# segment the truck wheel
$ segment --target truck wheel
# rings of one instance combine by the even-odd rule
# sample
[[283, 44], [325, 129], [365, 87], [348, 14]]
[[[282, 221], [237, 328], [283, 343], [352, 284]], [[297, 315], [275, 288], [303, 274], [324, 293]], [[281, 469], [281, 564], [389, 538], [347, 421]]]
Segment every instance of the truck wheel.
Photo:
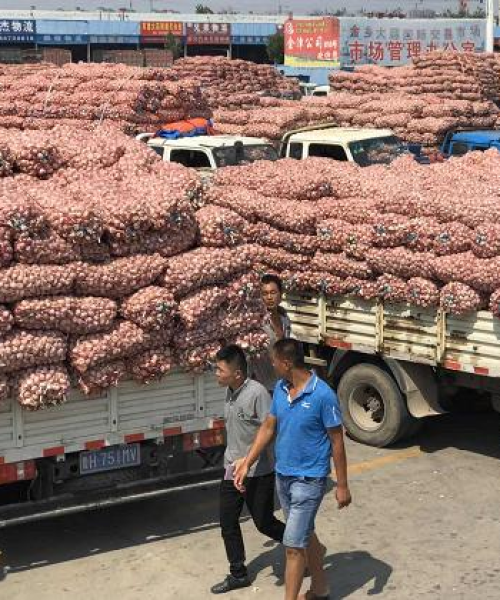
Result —
[[338, 394], [343, 413], [344, 424], [349, 435], [355, 440], [371, 446], [382, 447], [388, 446], [407, 434], [411, 430], [412, 419], [405, 404], [404, 398], [396, 383], [389, 374], [377, 366], [370, 364], [358, 364], [349, 369], [341, 378], [338, 388]]

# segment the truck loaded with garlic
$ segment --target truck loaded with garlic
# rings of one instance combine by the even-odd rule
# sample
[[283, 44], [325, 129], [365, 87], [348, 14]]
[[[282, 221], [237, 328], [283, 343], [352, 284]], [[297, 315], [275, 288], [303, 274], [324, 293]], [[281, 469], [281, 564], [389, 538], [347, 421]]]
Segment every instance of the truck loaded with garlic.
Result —
[[[262, 273], [277, 272], [285, 282], [294, 336], [307, 344], [313, 364], [326, 365], [343, 405], [349, 434], [366, 443], [385, 446], [415, 431], [422, 417], [442, 412], [447, 396], [464, 387], [485, 389], [498, 408], [500, 284], [499, 175], [500, 155], [494, 150], [423, 167], [407, 156], [368, 167], [321, 158], [269, 160], [216, 169], [209, 179], [179, 164], [163, 162], [155, 152], [122, 132], [150, 131], [162, 123], [212, 112], [199, 88], [181, 78], [176, 83], [152, 72], [116, 67], [73, 65], [60, 70], [44, 67], [0, 68], [0, 111], [4, 125], [0, 138], [0, 485], [12, 485], [32, 503], [6, 518], [0, 509], [0, 523], [27, 521], [41, 512], [54, 515], [49, 502], [63, 494], [71, 505], [98, 506], [103, 490], [108, 502], [123, 501], [122, 482], [171, 484], [181, 476], [195, 486], [217, 474], [223, 443], [223, 398], [210, 373], [211, 361], [222, 344], [233, 341], [255, 355], [267, 352], [269, 342], [261, 327], [266, 313], [258, 292]], [[489, 105], [478, 90], [473, 105], [445, 109], [484, 112]], [[290, 117], [277, 97], [258, 100], [283, 112], [279, 127]], [[411, 106], [424, 119], [430, 99]], [[317, 109], [315, 119], [332, 110], [326, 105]], [[78, 91], [72, 96], [64, 92], [70, 85]], [[314, 111], [302, 114], [308, 125]], [[82, 505], [77, 489], [87, 494]], [[213, 95], [222, 106], [224, 94]]]
[[[9, 524], [40, 516], [39, 500], [55, 500], [64, 492], [84, 491], [70, 500], [71, 508], [92, 505], [94, 496], [107, 490], [109, 502], [122, 501], [124, 495], [116, 484], [134, 481], [136, 486], [162, 481], [167, 489], [177, 477], [187, 478], [183, 485], [194, 485], [218, 475], [224, 437], [222, 422], [224, 397], [210, 372], [211, 360], [224, 342], [238, 343], [253, 355], [267, 350], [268, 340], [261, 327], [266, 310], [260, 298], [259, 278], [253, 269], [253, 250], [250, 246], [234, 249], [214, 246], [206, 229], [202, 238], [196, 210], [204, 188], [196, 172], [175, 164], [166, 165], [150, 149], [105, 123], [93, 131], [56, 125], [49, 131], [7, 131], [2, 134], [3, 173], [0, 182], [0, 426], [1, 485], [16, 484], [20, 497], [33, 502], [29, 511], [23, 504], [17, 517], [9, 507]], [[43, 505], [44, 515], [55, 514], [51, 503]], [[215, 244], [219, 234], [215, 224], [212, 233]]]
[[323, 365], [342, 402], [347, 432], [357, 440], [382, 447], [415, 433], [424, 418], [444, 413], [454, 395], [467, 388], [488, 395], [494, 408], [500, 409], [500, 303], [500, 276], [499, 181], [500, 153], [494, 149], [423, 167], [406, 156], [389, 164], [362, 168], [352, 163], [340, 163], [324, 159], [291, 160], [220, 170], [202, 196], [208, 205], [199, 211], [199, 229], [209, 237], [216, 221], [220, 222], [217, 243], [233, 247], [253, 242], [257, 271], [278, 273], [288, 289], [286, 309], [292, 320], [293, 335], [308, 345], [312, 364]]

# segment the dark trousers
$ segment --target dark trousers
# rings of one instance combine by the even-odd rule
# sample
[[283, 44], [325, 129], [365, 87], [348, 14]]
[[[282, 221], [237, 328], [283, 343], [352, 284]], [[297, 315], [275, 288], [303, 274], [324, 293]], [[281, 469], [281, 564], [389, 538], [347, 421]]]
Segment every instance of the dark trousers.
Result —
[[220, 488], [220, 520], [221, 530], [232, 575], [236, 577], [243, 577], [247, 575], [245, 563], [245, 551], [239, 519], [245, 503], [257, 528], [261, 533], [278, 542], [282, 542], [285, 529], [285, 524], [277, 519], [274, 514], [275, 477], [273, 473], [263, 476], [248, 478], [246, 482], [246, 491], [242, 495], [235, 487], [233, 481], [222, 480]]

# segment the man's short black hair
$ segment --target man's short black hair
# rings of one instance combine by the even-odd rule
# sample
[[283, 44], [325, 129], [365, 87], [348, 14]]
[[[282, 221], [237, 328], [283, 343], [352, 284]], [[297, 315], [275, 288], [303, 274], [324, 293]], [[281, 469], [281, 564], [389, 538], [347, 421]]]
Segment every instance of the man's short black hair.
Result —
[[301, 342], [292, 338], [283, 338], [275, 343], [273, 350], [278, 357], [284, 360], [290, 361], [295, 368], [305, 368], [305, 359], [303, 345]]
[[248, 375], [248, 365], [245, 353], [240, 346], [233, 344], [224, 347], [218, 351], [215, 358], [217, 362], [224, 362], [240, 370], [245, 377]]
[[283, 290], [283, 285], [281, 280], [277, 275], [271, 274], [266, 274], [262, 276], [261, 280], [261, 284], [264, 285], [272, 284], [274, 283], [278, 288], [281, 294]]

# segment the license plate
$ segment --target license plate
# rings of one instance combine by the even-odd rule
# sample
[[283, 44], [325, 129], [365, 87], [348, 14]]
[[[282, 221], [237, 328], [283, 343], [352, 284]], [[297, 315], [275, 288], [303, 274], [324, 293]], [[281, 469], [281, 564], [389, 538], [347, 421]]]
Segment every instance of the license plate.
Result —
[[92, 474], [130, 467], [140, 465], [141, 460], [140, 451], [140, 444], [131, 444], [124, 446], [107, 448], [102, 450], [83, 452], [80, 455], [80, 475]]

